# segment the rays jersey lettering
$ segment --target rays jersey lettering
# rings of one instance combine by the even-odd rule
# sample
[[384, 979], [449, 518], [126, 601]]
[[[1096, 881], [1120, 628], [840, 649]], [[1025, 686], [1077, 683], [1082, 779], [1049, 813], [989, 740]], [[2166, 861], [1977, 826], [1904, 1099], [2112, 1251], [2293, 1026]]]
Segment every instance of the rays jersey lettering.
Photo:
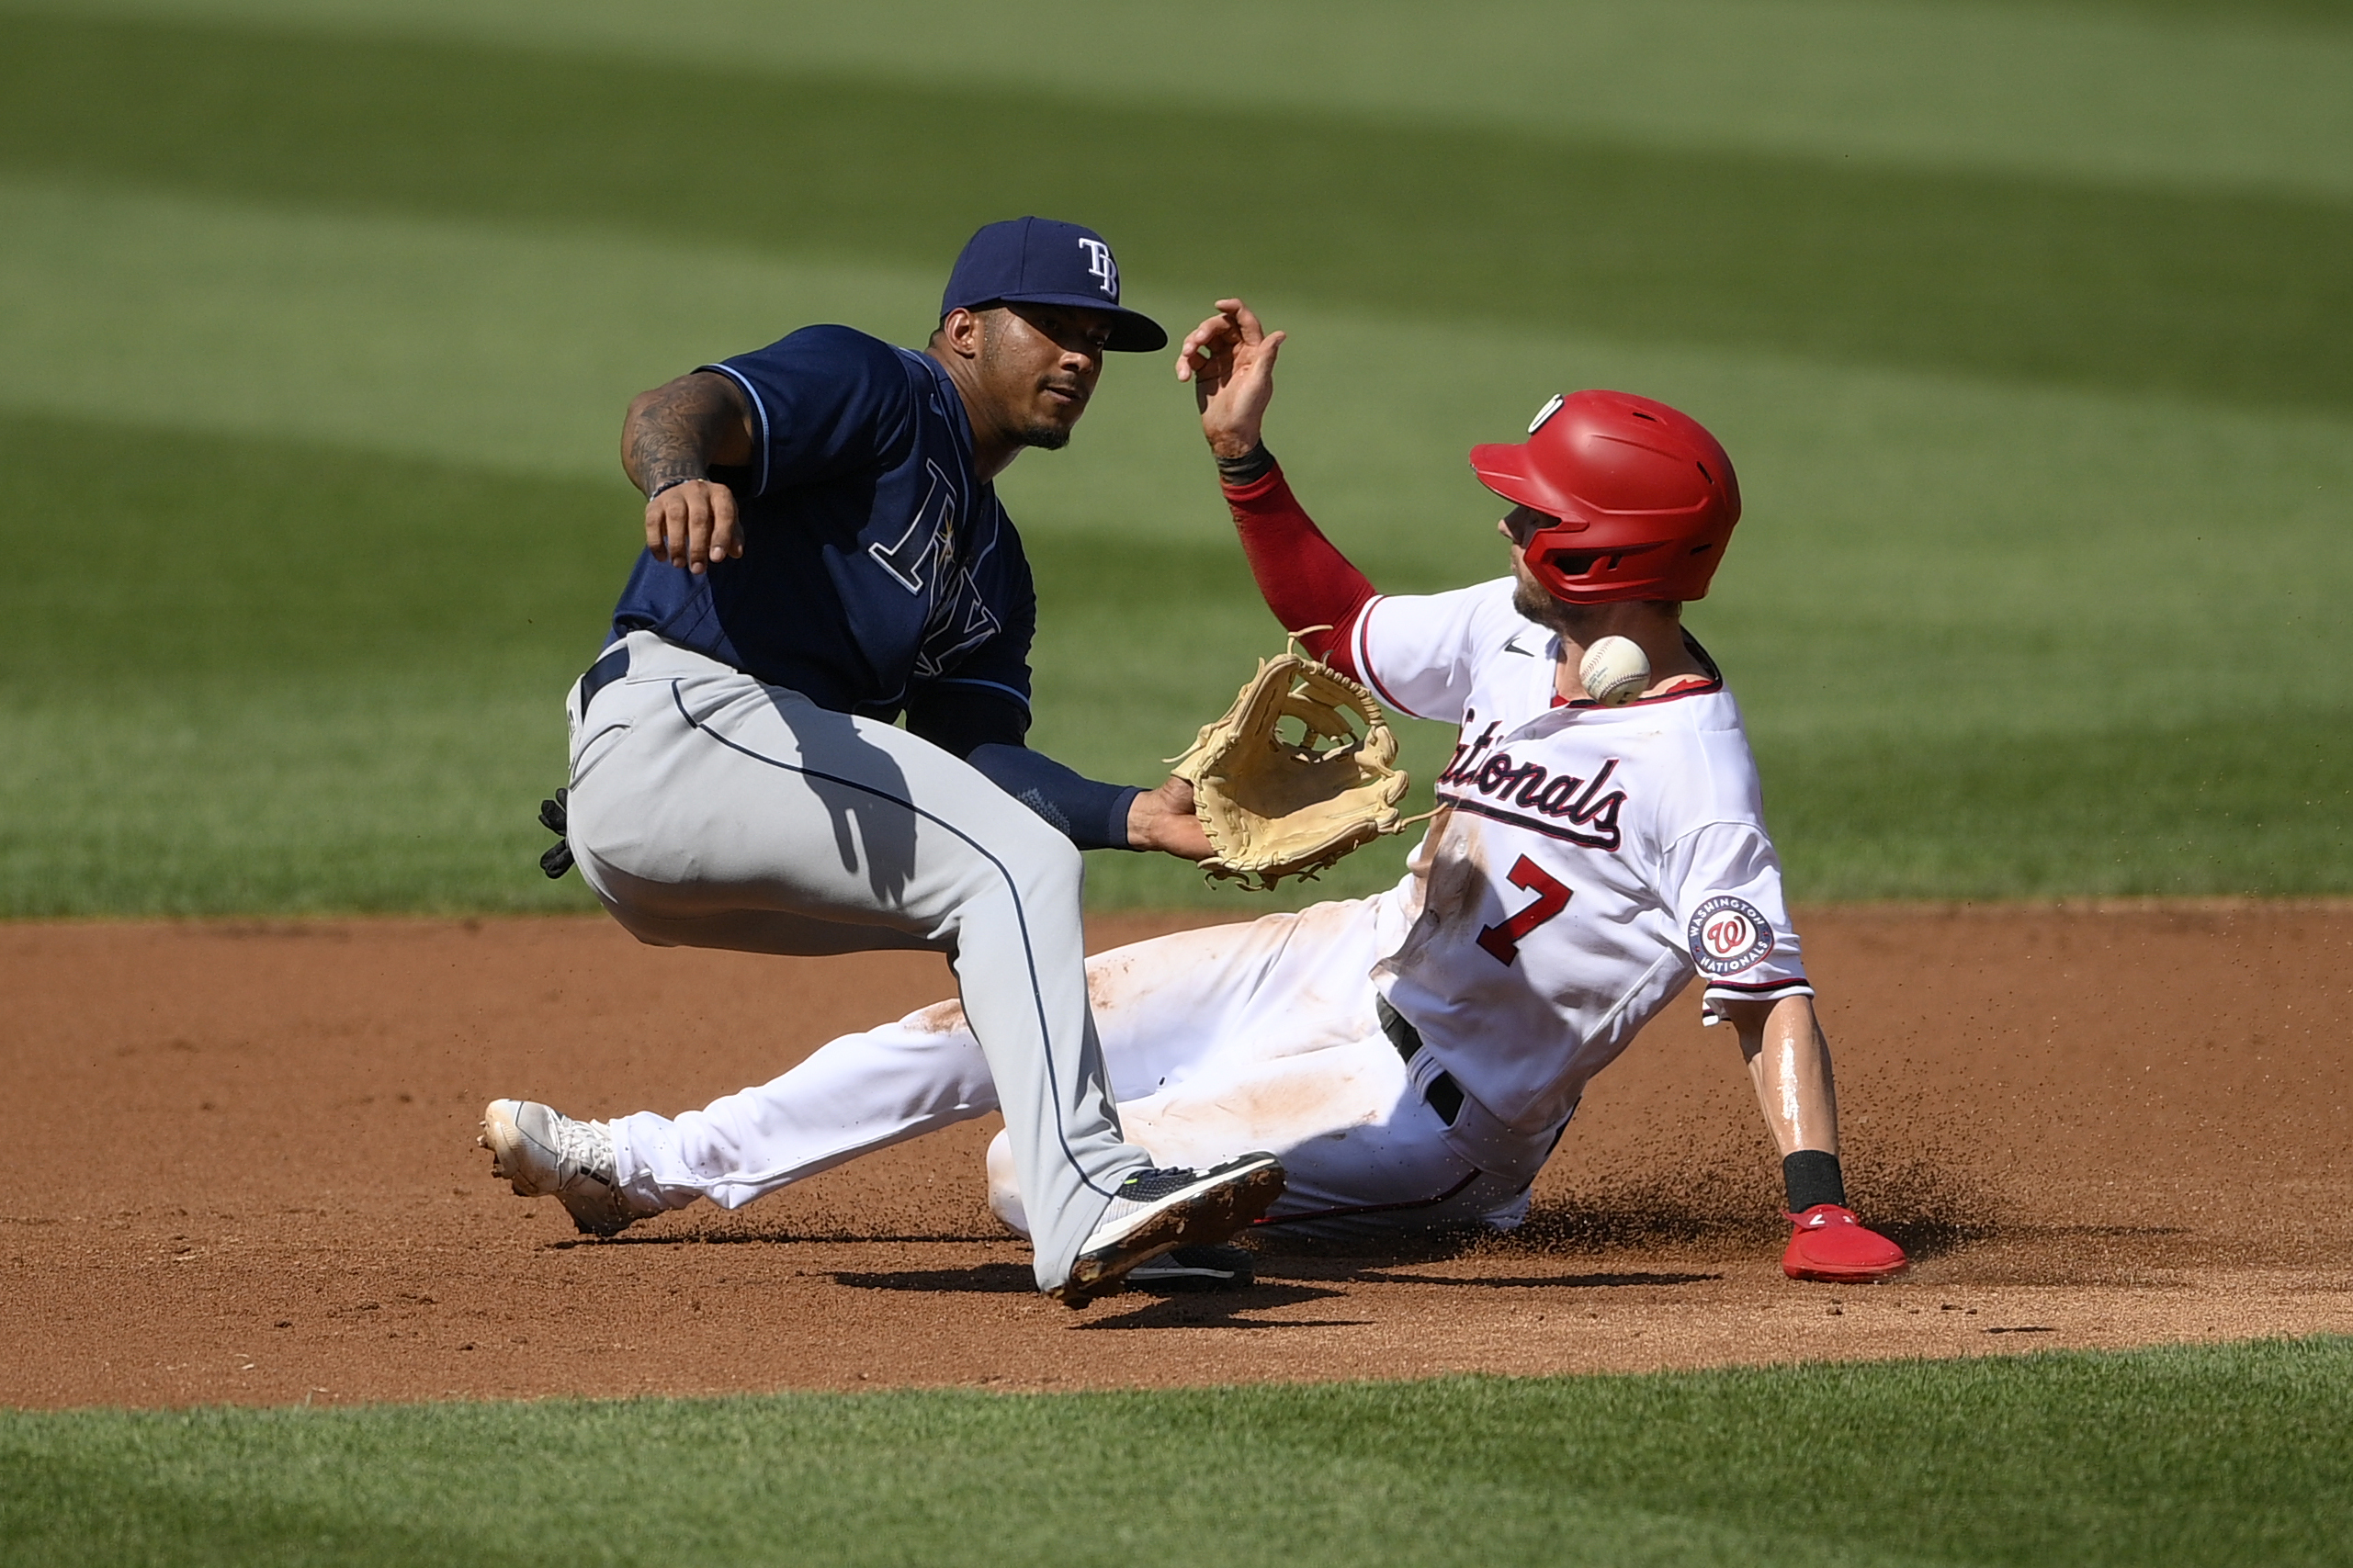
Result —
[[914, 679], [933, 679], [955, 669], [959, 658], [998, 634], [1003, 626], [980, 591], [972, 562], [957, 558], [956, 500], [953, 483], [936, 462], [927, 462], [925, 499], [903, 535], [888, 547], [879, 540], [868, 546], [868, 554], [909, 592], [923, 597], [930, 606], [912, 671]]
[[[925, 462], [925, 498], [902, 536], [888, 547], [878, 540], [867, 547], [868, 554], [911, 593], [926, 593], [926, 568], [935, 561], [953, 562], [956, 502], [948, 477], [935, 461]], [[934, 583], [945, 573], [934, 568], [928, 575]]]
[[962, 401], [935, 361], [843, 327], [813, 327], [704, 370], [731, 378], [750, 402], [756, 424], [753, 459], [742, 468], [713, 471], [736, 492], [744, 553], [695, 576], [642, 555], [614, 614], [615, 635], [642, 626], [836, 710], [894, 718], [919, 682], [952, 679], [994, 688], [1026, 705], [1035, 595], [1020, 541], [991, 487], [976, 478]]
[[1737, 706], [1720, 682], [1616, 708], [1555, 705], [1556, 639], [1513, 611], [1509, 579], [1442, 595], [1375, 599], [1352, 628], [1348, 660], [1384, 700], [1409, 714], [1462, 725], [1460, 740], [1435, 786], [1442, 809], [1397, 888], [1386, 895], [1374, 982], [1470, 1098], [1514, 1134], [1544, 1143], [1574, 1109], [1585, 1083], [1696, 977], [1703, 980], [1708, 1003], [1810, 993], [1762, 815], [1760, 793]]

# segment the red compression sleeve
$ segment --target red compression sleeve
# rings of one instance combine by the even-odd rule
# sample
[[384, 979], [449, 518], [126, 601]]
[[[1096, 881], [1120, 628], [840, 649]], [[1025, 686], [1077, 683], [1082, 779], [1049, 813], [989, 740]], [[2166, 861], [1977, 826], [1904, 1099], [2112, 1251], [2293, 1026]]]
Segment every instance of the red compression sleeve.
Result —
[[1278, 467], [1246, 483], [1223, 488], [1254, 578], [1270, 609], [1286, 629], [1321, 626], [1333, 628], [1300, 638], [1309, 655], [1361, 680], [1349, 653], [1350, 631], [1376, 594], [1373, 584], [1335, 547], [1298, 504]]

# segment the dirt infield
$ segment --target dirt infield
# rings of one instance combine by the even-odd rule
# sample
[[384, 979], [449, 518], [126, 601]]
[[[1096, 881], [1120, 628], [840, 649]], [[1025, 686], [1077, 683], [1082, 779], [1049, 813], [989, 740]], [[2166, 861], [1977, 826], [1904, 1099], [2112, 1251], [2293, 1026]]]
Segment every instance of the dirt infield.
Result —
[[[1790, 1284], [1779, 1276], [1778, 1174], [1730, 1043], [1699, 1029], [1689, 995], [1594, 1087], [1518, 1238], [1374, 1255], [1268, 1254], [1253, 1291], [1216, 1297], [1116, 1296], [1074, 1314], [1030, 1293], [1024, 1256], [982, 1207], [979, 1160], [993, 1118], [834, 1172], [735, 1214], [693, 1209], [604, 1243], [578, 1240], [555, 1205], [509, 1196], [472, 1139], [484, 1099], [522, 1092], [585, 1115], [684, 1107], [769, 1076], [821, 1041], [947, 993], [945, 966], [926, 956], [787, 960], [643, 949], [602, 919], [0, 927], [9, 1180], [0, 1204], [0, 1404], [142, 1405], [964, 1384], [1024, 1388], [1594, 1370], [2131, 1344], [2353, 1328], [2353, 1072], [2340, 1041], [2353, 905], [2014, 909], [1822, 909], [1800, 914], [1838, 1057], [1854, 1200], [1919, 1258], [1906, 1281], [1867, 1290]], [[1098, 945], [1136, 939], [1172, 922], [1099, 919]]]

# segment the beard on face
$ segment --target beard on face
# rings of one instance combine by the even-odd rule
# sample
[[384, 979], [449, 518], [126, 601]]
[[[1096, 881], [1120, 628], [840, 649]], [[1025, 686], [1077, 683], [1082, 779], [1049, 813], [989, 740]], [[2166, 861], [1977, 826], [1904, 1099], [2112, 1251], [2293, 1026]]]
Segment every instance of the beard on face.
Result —
[[1512, 602], [1513, 609], [1522, 616], [1553, 631], [1574, 636], [1571, 618], [1576, 608], [1555, 598], [1537, 581], [1522, 562], [1515, 562], [1515, 586]]
[[1060, 450], [1069, 443], [1071, 433], [1068, 426], [1058, 425], [1047, 421], [1036, 420], [1015, 432], [1018, 441], [1024, 446], [1052, 451]]
[[[1557, 599], [1539, 583], [1522, 561], [1515, 561], [1513, 607], [1518, 614], [1583, 646], [1588, 645], [1605, 630], [1613, 604], [1572, 604]], [[1646, 602], [1671, 610], [1680, 610], [1680, 604], [1663, 601]]]
[[[1585, 647], [1605, 631], [1607, 615], [1615, 602], [1595, 604], [1575, 604], [1556, 599], [1533, 578], [1522, 560], [1513, 562], [1515, 584], [1512, 604], [1518, 614]], [[1682, 601], [1646, 600], [1640, 602], [1652, 608], [1679, 615], [1683, 608]]]

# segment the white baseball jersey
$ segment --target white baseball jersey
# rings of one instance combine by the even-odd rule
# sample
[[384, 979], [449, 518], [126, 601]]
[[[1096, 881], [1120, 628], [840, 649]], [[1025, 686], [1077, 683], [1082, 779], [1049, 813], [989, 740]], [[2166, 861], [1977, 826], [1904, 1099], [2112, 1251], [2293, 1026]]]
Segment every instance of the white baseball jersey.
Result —
[[1357, 619], [1349, 646], [1353, 663], [1383, 700], [1408, 715], [1461, 724], [1460, 745], [1435, 788], [1442, 812], [1392, 895], [1373, 980], [1464, 1090], [1501, 1124], [1525, 1136], [1549, 1137], [1573, 1112], [1587, 1082], [1698, 974], [1709, 1002], [1811, 994], [1783, 898], [1780, 865], [1763, 824], [1759, 784], [1736, 704], [1717, 675], [1702, 684], [1613, 708], [1555, 700], [1555, 637], [1512, 608], [1513, 581], [1506, 579], [1433, 596], [1375, 599]]

